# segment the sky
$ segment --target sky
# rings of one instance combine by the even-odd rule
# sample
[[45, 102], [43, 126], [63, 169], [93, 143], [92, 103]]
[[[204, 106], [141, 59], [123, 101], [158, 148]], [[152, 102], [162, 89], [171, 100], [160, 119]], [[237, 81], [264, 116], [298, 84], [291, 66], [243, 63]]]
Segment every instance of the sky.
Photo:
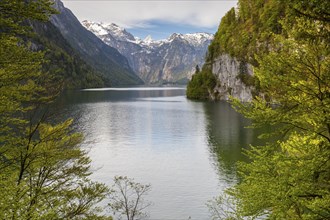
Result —
[[216, 32], [222, 16], [231, 8], [237, 6], [237, 0], [62, 0], [65, 6], [71, 10], [80, 21], [86, 20], [107, 23], [114, 23], [124, 28], [135, 36], [143, 39], [149, 35], [155, 40], [166, 39], [173, 33], [192, 33], [201, 32], [214, 33]]

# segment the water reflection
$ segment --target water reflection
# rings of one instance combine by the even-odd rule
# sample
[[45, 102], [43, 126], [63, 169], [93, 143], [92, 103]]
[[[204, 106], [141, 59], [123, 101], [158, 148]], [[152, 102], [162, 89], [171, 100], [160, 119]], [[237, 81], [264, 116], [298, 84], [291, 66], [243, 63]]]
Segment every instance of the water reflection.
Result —
[[112, 183], [111, 178], [116, 175], [126, 175], [133, 178], [142, 183], [151, 183], [152, 190], [148, 198], [154, 205], [147, 210], [153, 219], [188, 219], [189, 215], [193, 219], [210, 219], [205, 203], [210, 199], [232, 184], [236, 177], [235, 168], [235, 163], [243, 158], [241, 154], [241, 146], [246, 146], [253, 141], [254, 133], [243, 128], [250, 123], [233, 110], [228, 103], [197, 102], [186, 100], [185, 91], [180, 88], [168, 89], [154, 88], [152, 89], [109, 89], [86, 91], [71, 91], [65, 94], [58, 100], [57, 107], [65, 109], [69, 116], [76, 118], [76, 127], [78, 131], [83, 132], [86, 138], [86, 144], [90, 149], [89, 154], [92, 160], [93, 168], [98, 168], [91, 178], [108, 184]]
[[256, 137], [252, 129], [244, 128], [250, 124], [250, 121], [246, 119], [241, 115], [234, 111], [230, 104], [226, 102], [216, 103], [212, 102], [204, 103], [205, 115], [207, 119], [207, 139], [210, 150], [212, 160], [214, 161], [214, 165], [218, 168], [219, 176], [227, 179], [227, 181], [236, 182], [236, 162], [247, 159], [242, 155], [242, 149], [247, 147], [255, 141]]
[[155, 87], [149, 88], [116, 88], [96, 89], [92, 89], [77, 91], [68, 91], [63, 94], [59, 99], [57, 104], [65, 106], [69, 105], [73, 105], [85, 103], [111, 102], [126, 101], [138, 101], [139, 98], [165, 97], [181, 96], [185, 93], [185, 89], [180, 87], [159, 88]]

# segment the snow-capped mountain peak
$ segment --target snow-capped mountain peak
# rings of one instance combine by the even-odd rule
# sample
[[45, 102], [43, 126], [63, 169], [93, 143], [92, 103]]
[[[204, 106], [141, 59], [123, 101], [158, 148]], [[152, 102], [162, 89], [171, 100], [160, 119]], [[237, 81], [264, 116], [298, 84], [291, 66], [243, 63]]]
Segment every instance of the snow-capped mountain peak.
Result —
[[204, 33], [193, 33], [183, 34], [173, 33], [167, 40], [171, 42], [177, 39], [179, 39], [185, 41], [189, 44], [195, 46], [203, 45], [205, 42], [210, 41], [213, 39], [213, 35], [212, 34]]
[[204, 33], [194, 33], [192, 34], [186, 34], [184, 35], [186, 40], [190, 42], [190, 44], [195, 45], [200, 45], [206, 42], [207, 41], [211, 41], [213, 39], [213, 35], [212, 34]]
[[92, 22], [85, 20], [82, 23], [85, 27], [99, 37], [105, 35], [109, 35], [109, 34], [117, 39], [124, 41], [135, 41], [135, 39], [133, 35], [128, 32], [123, 28], [113, 23], [105, 24], [107, 23], [97, 22]]
[[174, 33], [166, 40], [171, 41], [172, 41], [178, 38], [181, 38], [181, 34], [175, 33]]
[[81, 23], [108, 45], [116, 49], [127, 58], [132, 69], [147, 83], [182, 82], [186, 82], [191, 76], [194, 73], [196, 65], [201, 66], [204, 62], [204, 58], [209, 44], [213, 38], [213, 34], [203, 33], [197, 33], [187, 34], [173, 33], [169, 38], [161, 40], [153, 40], [150, 35], [143, 39], [135, 37], [124, 29], [115, 24], [108, 24], [85, 21]]
[[107, 30], [100, 24], [102, 23], [98, 23], [90, 22], [86, 20], [85, 19], [82, 23], [82, 25], [86, 27], [88, 30], [92, 31], [95, 35], [99, 36], [108, 34]]
[[152, 35], [148, 35], [143, 41], [147, 44], [149, 43], [149, 44], [153, 42], [153, 40], [151, 36]]
[[213, 40], [213, 35], [206, 33], [195, 33], [187, 34], [173, 33], [168, 39], [158, 40], [153, 40], [149, 34], [145, 39], [142, 40], [134, 36], [128, 32], [123, 28], [113, 23], [108, 24], [100, 22], [93, 22], [85, 20], [82, 23], [86, 28], [92, 32], [97, 36], [103, 39], [106, 35], [110, 35], [117, 40], [126, 41], [138, 44], [142, 46], [153, 47], [156, 45], [160, 45], [164, 43], [168, 43], [178, 39], [185, 41], [189, 44], [195, 46], [199, 46], [203, 44], [207, 41]]

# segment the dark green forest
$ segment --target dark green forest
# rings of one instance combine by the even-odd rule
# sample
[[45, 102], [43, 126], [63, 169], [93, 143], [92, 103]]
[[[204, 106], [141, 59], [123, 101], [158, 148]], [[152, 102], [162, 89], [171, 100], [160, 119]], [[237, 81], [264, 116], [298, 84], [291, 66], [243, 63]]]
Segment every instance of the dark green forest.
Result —
[[214, 88], [216, 85], [216, 77], [213, 75], [209, 66], [204, 65], [203, 69], [201, 71], [198, 66], [196, 66], [196, 70], [194, 75], [193, 75], [186, 92], [187, 96], [192, 99], [208, 100], [211, 92], [210, 89]]

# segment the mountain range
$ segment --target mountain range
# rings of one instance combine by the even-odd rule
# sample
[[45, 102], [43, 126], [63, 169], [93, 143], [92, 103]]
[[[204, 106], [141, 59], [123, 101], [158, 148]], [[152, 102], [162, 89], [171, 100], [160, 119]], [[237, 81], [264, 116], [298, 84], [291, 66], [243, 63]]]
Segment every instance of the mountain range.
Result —
[[160, 40], [152, 40], [150, 36], [144, 39], [140, 39], [134, 36], [123, 28], [113, 24], [108, 24], [86, 21], [80, 22], [70, 10], [64, 6], [60, 0], [52, 0], [54, 3], [54, 7], [59, 13], [51, 16], [50, 21], [45, 23], [37, 22], [30, 22], [36, 34], [33, 38], [34, 49], [46, 51], [46, 58], [51, 62], [46, 62], [44, 66], [45, 70], [55, 76], [55, 79], [63, 81], [66, 88], [81, 88], [100, 87], [129, 86], [147, 84], [161, 84], [174, 83], [185, 84], [195, 71], [197, 65], [202, 66], [208, 46], [213, 38], [212, 34], [203, 33], [187, 34], [180, 34], [174, 33], [168, 39]]
[[93, 33], [108, 45], [116, 49], [124, 56], [128, 59], [129, 64], [137, 75], [147, 84], [185, 83], [190, 79], [196, 68], [196, 65], [203, 66], [205, 56], [208, 46], [213, 38], [213, 34], [204, 33], [182, 34], [173, 33], [168, 39], [160, 40], [152, 40], [150, 36], [149, 36], [142, 40], [134, 36], [123, 28], [113, 23], [108, 24], [97, 22], [93, 22], [85, 20], [82, 23], [84, 27]]
[[88, 64], [95, 70], [108, 79], [110, 86], [134, 85], [143, 84], [143, 82], [135, 73], [130, 66], [126, 57], [122, 55], [114, 48], [107, 45], [92, 33], [84, 28], [72, 12], [68, 9], [64, 7], [63, 3], [59, 0], [54, 0], [54, 8], [60, 13], [51, 16], [50, 20], [53, 25], [58, 28], [62, 35], [72, 47], [81, 57]]

